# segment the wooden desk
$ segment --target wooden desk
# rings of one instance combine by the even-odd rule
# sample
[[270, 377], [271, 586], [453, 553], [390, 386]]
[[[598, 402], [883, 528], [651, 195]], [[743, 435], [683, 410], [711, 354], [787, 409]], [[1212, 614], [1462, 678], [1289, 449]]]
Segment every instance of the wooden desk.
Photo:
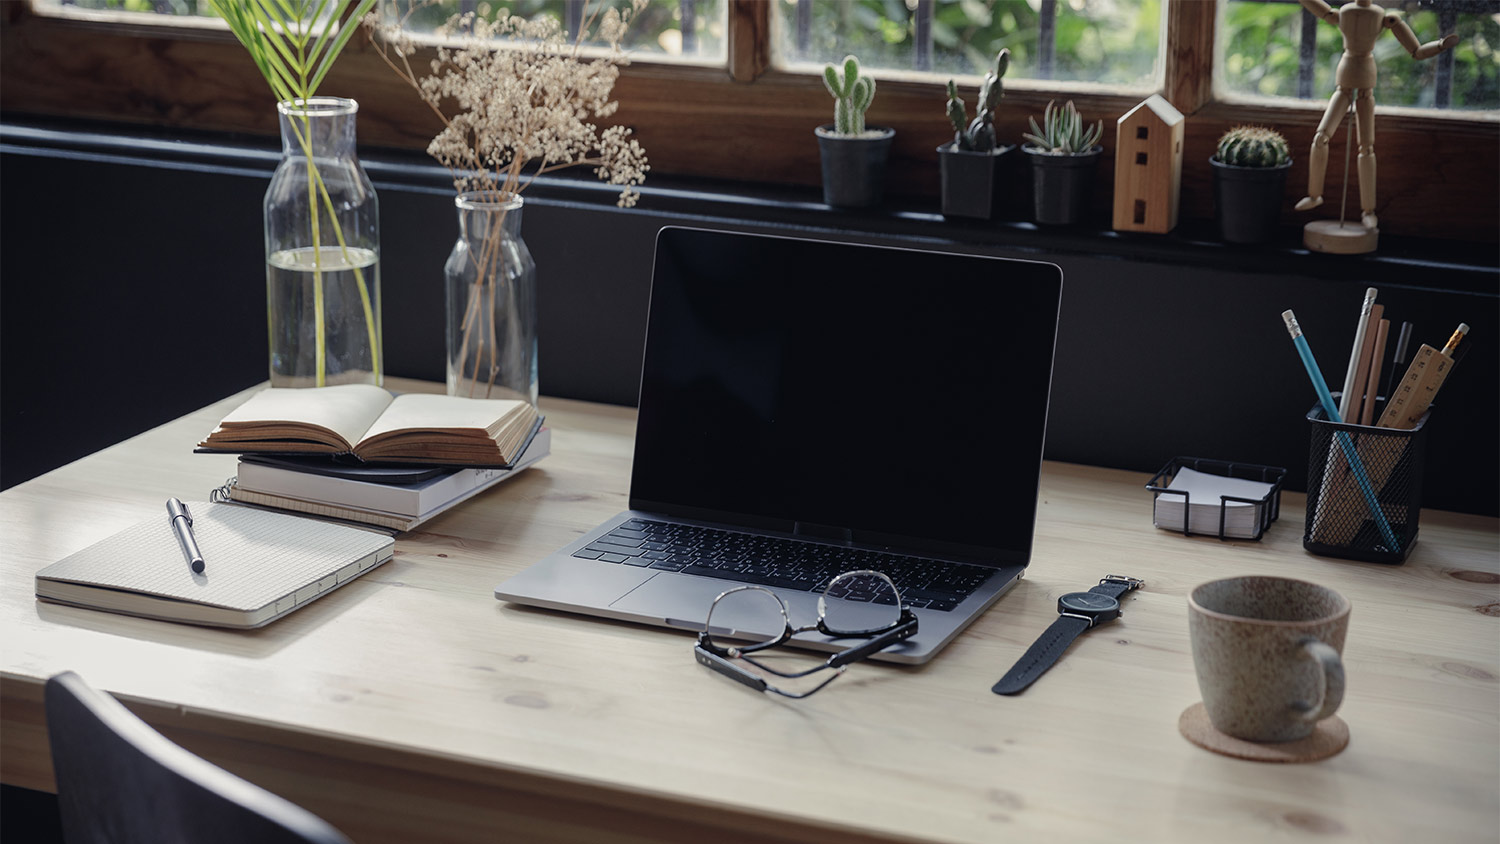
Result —
[[[929, 665], [913, 669], [861, 663], [827, 690], [803, 702], [758, 695], [694, 664], [689, 635], [504, 605], [491, 596], [498, 582], [626, 506], [633, 411], [574, 402], [543, 401], [555, 435], [552, 455], [535, 469], [400, 539], [393, 562], [268, 628], [246, 634], [147, 621], [35, 602], [32, 577], [38, 568], [138, 520], [159, 515], [166, 496], [200, 497], [234, 472], [234, 458], [190, 454], [191, 446], [244, 395], [228, 399], [0, 495], [0, 629], [4, 783], [52, 789], [40, 698], [43, 678], [68, 668], [117, 695], [174, 741], [319, 813], [359, 841], [1103, 841], [1262, 841], [1274, 838], [1379, 841], [1495, 841], [1500, 825], [1500, 568], [1496, 520], [1425, 511], [1414, 555], [1401, 568], [1317, 558], [1300, 549], [1302, 496], [1286, 495], [1280, 520], [1262, 543], [1226, 543], [1154, 530], [1142, 474], [1051, 463], [1044, 469], [1034, 562], [1026, 579]], [[1355, 604], [1346, 652], [1350, 747], [1316, 765], [1274, 766], [1216, 757], [1178, 736], [1178, 714], [1199, 699], [1188, 647], [1185, 594], [1200, 581], [1242, 573], [1289, 575], [1324, 583]], [[1145, 578], [1119, 622], [1086, 635], [1038, 685], [1016, 698], [995, 697], [988, 688], [1055, 617], [1055, 598], [1114, 571]]]

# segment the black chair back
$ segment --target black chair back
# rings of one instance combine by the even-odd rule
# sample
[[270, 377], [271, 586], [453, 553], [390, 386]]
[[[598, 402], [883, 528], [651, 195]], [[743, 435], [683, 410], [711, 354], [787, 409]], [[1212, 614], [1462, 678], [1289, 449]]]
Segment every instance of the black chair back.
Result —
[[227, 844], [349, 844], [348, 839], [319, 817], [198, 757], [166, 739], [112, 697], [88, 686], [76, 673], [65, 672], [48, 679], [45, 689], [45, 708], [64, 836], [69, 844], [205, 842]]

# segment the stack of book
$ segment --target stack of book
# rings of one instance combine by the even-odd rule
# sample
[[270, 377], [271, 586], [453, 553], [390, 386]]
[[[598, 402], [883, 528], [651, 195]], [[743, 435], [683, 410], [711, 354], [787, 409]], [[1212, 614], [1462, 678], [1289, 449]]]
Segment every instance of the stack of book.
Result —
[[512, 468], [477, 468], [455, 469], [355, 466], [340, 466], [326, 461], [253, 455], [242, 455], [234, 481], [227, 487], [227, 495], [233, 501], [374, 525], [400, 531], [409, 530], [523, 471], [550, 452], [550, 428], [541, 428]]
[[550, 434], [531, 405], [522, 401], [486, 400], [417, 394], [394, 397], [376, 386], [350, 385], [306, 390], [267, 389], [228, 415], [198, 446], [201, 451], [240, 451], [236, 476], [223, 489], [224, 496], [233, 501], [368, 524], [401, 531], [408, 531], [524, 470], [550, 453]]

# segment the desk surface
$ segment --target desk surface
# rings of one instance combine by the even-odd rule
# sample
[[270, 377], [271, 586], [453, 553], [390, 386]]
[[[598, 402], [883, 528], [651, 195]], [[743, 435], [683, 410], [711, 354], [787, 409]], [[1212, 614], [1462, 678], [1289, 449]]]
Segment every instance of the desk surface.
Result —
[[[1262, 841], [1272, 837], [1495, 842], [1500, 825], [1500, 561], [1496, 519], [1424, 511], [1419, 542], [1407, 564], [1393, 567], [1312, 557], [1300, 548], [1302, 496], [1286, 495], [1280, 520], [1260, 544], [1185, 537], [1153, 529], [1143, 475], [1053, 463], [1044, 466], [1034, 559], [1026, 579], [926, 667], [861, 664], [816, 697], [794, 702], [756, 694], [695, 664], [689, 635], [506, 605], [491, 597], [495, 584], [626, 506], [634, 413], [628, 409], [545, 399], [554, 453], [522, 476], [398, 539], [394, 561], [267, 628], [247, 633], [204, 629], [37, 603], [31, 578], [40, 567], [159, 511], [166, 496], [201, 497], [234, 472], [234, 457], [191, 454], [192, 445], [246, 394], [241, 394], [0, 494], [0, 777], [8, 784], [51, 790], [40, 681], [69, 668], [113, 693], [177, 742], [317, 812], [361, 842], [507, 840], [1097, 841], [1116, 836], [1154, 841]], [[1198, 699], [1187, 636], [1186, 592], [1201, 581], [1248, 572], [1303, 577], [1342, 591], [1354, 604], [1347, 646], [1349, 748], [1317, 765], [1265, 765], [1220, 757], [1191, 745], [1176, 732], [1179, 713]], [[1145, 578], [1120, 621], [1083, 636], [1056, 668], [1020, 697], [998, 698], [988, 688], [1055, 617], [1055, 598], [1114, 571]]]

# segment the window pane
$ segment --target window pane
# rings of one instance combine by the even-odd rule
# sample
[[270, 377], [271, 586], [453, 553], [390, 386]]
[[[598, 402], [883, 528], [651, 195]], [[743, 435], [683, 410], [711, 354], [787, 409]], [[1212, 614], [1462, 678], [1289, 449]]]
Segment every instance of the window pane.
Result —
[[61, 6], [86, 11], [124, 12], [173, 16], [200, 16], [211, 17], [215, 16], [207, 0], [41, 0], [35, 4], [43, 14]]
[[1160, 35], [1163, 28], [1161, 0], [776, 0], [776, 61], [783, 66], [827, 64], [853, 53], [872, 69], [929, 71], [939, 75], [983, 75], [1001, 48], [1010, 48], [1012, 59], [1007, 78], [1046, 79], [1095, 82], [1119, 88], [1152, 89], [1158, 84]]
[[[1500, 67], [1495, 50], [1500, 47], [1500, 0], [1444, 0], [1434, 9], [1430, 2], [1385, 1], [1383, 7], [1401, 13], [1423, 44], [1455, 31], [1462, 40], [1455, 49], [1423, 62], [1412, 59], [1389, 31], [1381, 33], [1374, 52], [1379, 69], [1375, 98], [1378, 105], [1491, 111], [1500, 106]], [[1334, 91], [1336, 67], [1344, 47], [1338, 28], [1304, 14], [1295, 0], [1229, 0], [1221, 22], [1220, 42], [1224, 45], [1218, 79], [1228, 93], [1325, 101]], [[1301, 37], [1310, 28], [1315, 35], [1316, 48], [1304, 55]]]
[[[725, 0], [650, 0], [646, 7], [637, 13], [622, 43], [624, 49], [641, 58], [679, 57], [694, 61], [721, 63], [726, 59], [727, 6]], [[472, 12], [492, 20], [502, 10], [529, 20], [541, 16], [549, 16], [559, 21], [566, 32], [575, 32], [581, 21], [595, 20], [591, 31], [597, 28], [598, 14], [602, 8], [616, 7], [624, 10], [630, 7], [628, 0], [444, 0], [437, 2], [404, 0], [387, 0], [383, 4], [389, 17], [398, 18], [406, 16], [406, 29], [416, 33], [430, 33], [453, 16]]]

